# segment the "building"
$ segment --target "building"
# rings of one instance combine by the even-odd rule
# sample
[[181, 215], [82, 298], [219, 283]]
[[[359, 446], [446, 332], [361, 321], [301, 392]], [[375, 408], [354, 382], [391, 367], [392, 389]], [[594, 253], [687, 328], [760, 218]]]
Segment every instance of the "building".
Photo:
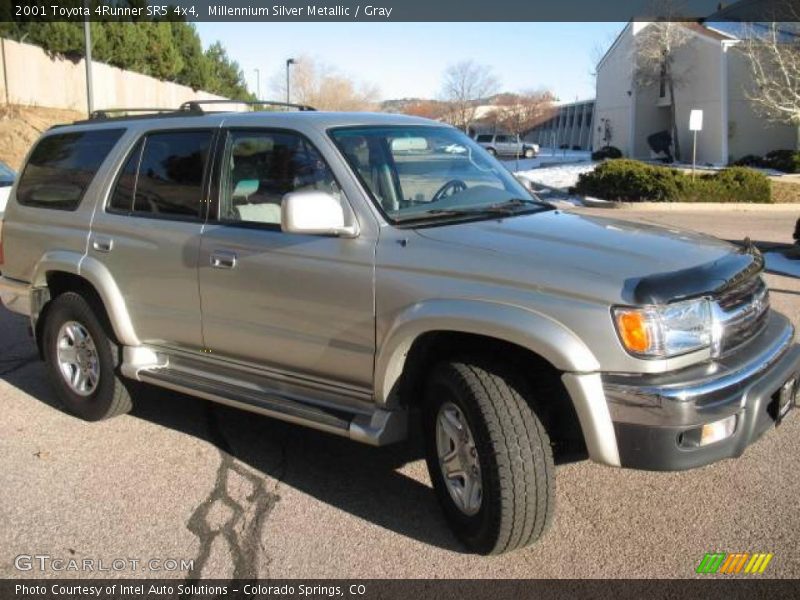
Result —
[[[682, 162], [692, 161], [692, 134], [688, 128], [690, 110], [703, 109], [703, 128], [697, 137], [697, 164], [725, 165], [749, 154], [763, 155], [772, 150], [795, 147], [797, 133], [793, 126], [772, 123], [755, 112], [746, 96], [750, 80], [748, 58], [735, 50], [740, 41], [731, 31], [727, 33], [709, 23], [688, 22], [682, 25], [687, 30], [688, 40], [676, 53], [674, 68], [683, 83], [675, 90], [676, 117]], [[595, 149], [609, 144], [619, 148], [626, 156], [643, 159], [654, 158], [647, 141], [649, 135], [670, 129], [670, 101], [668, 92], [663, 84], [637, 88], [634, 82], [635, 53], [643, 31], [653, 24], [645, 22], [632, 22], [627, 24], [597, 66], [596, 97], [593, 142]]]
[[565, 147], [570, 149], [591, 150], [593, 145], [593, 120], [595, 109], [595, 99], [564, 103], [556, 103], [556, 113], [548, 120], [534, 128], [525, 136], [526, 140], [536, 143], [543, 147], [560, 148]]

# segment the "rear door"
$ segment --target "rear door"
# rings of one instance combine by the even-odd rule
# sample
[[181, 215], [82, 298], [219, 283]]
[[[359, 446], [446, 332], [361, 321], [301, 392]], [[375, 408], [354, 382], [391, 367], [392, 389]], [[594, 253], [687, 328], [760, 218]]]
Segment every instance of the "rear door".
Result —
[[200, 238], [206, 213], [206, 192], [209, 158], [215, 136], [214, 129], [154, 131], [142, 136], [125, 158], [103, 210], [99, 210], [94, 219], [88, 253], [107, 265], [123, 295], [137, 335], [143, 343], [199, 349], [203, 347], [197, 265]]
[[202, 238], [199, 268], [205, 342], [214, 355], [258, 365], [284, 380], [295, 381], [315, 379], [324, 384], [349, 384], [362, 389], [371, 388], [374, 356], [374, 238], [363, 234], [356, 238], [292, 234], [281, 232], [281, 200], [286, 193], [303, 190], [325, 191], [348, 203], [329, 165], [315, 145], [300, 132], [280, 129], [232, 129], [228, 133], [221, 156], [219, 205], [216, 217], [210, 219]]

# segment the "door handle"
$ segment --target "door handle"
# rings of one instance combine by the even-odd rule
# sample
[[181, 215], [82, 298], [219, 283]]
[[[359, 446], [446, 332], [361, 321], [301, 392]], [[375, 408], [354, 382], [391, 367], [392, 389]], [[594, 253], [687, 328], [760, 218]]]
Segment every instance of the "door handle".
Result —
[[111, 238], [101, 237], [97, 237], [93, 239], [92, 245], [93, 249], [99, 252], [108, 253], [113, 249], [113, 241]]
[[237, 256], [234, 252], [220, 251], [216, 251], [211, 254], [210, 263], [213, 268], [227, 269], [231, 269], [235, 268], [237, 261]]

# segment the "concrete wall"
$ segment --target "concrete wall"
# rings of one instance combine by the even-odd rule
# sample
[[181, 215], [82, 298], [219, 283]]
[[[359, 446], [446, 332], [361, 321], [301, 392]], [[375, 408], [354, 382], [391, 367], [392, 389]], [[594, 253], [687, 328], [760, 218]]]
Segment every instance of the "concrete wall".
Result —
[[604, 121], [607, 120], [612, 134], [610, 144], [617, 147], [627, 156], [631, 156], [633, 152], [632, 136], [633, 108], [633, 87], [632, 82], [633, 64], [634, 34], [639, 24], [629, 22], [598, 66], [597, 70], [595, 112], [593, 122], [593, 146], [596, 150], [606, 144], [603, 140], [604, 130]]
[[769, 122], [755, 112], [746, 95], [746, 86], [741, 83], [750, 80], [749, 68], [746, 57], [734, 47], [727, 48], [728, 82], [728, 151], [730, 161], [734, 161], [748, 154], [763, 155], [772, 150], [795, 148], [797, 132], [794, 126]]
[[[0, 103], [29, 105], [87, 111], [86, 74], [84, 60], [74, 61], [57, 56], [51, 56], [37, 46], [1, 39], [0, 47]], [[94, 109], [129, 107], [175, 108], [185, 101], [201, 99], [215, 99], [220, 97], [173, 83], [160, 80], [93, 61], [92, 65]]]

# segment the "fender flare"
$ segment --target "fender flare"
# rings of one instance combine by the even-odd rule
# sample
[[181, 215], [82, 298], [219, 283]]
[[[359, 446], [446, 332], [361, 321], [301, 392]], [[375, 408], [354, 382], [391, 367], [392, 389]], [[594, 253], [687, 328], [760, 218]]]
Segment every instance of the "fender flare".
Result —
[[549, 362], [560, 371], [585, 373], [598, 371], [600, 366], [595, 356], [577, 335], [562, 324], [545, 315], [519, 306], [486, 301], [454, 299], [438, 299], [417, 303], [403, 310], [393, 322], [377, 353], [374, 380], [375, 398], [378, 405], [393, 409], [399, 400], [393, 392], [403, 372], [409, 352], [416, 340], [423, 334], [436, 331], [443, 331], [476, 334], [499, 339], [528, 349]]
[[106, 266], [96, 259], [77, 252], [67, 251], [53, 251], [44, 254], [35, 267], [31, 282], [33, 289], [48, 287], [46, 277], [48, 272], [63, 272], [79, 276], [86, 280], [94, 287], [101, 299], [117, 338], [121, 344], [128, 346], [136, 346], [140, 344], [128, 312], [124, 297]]

